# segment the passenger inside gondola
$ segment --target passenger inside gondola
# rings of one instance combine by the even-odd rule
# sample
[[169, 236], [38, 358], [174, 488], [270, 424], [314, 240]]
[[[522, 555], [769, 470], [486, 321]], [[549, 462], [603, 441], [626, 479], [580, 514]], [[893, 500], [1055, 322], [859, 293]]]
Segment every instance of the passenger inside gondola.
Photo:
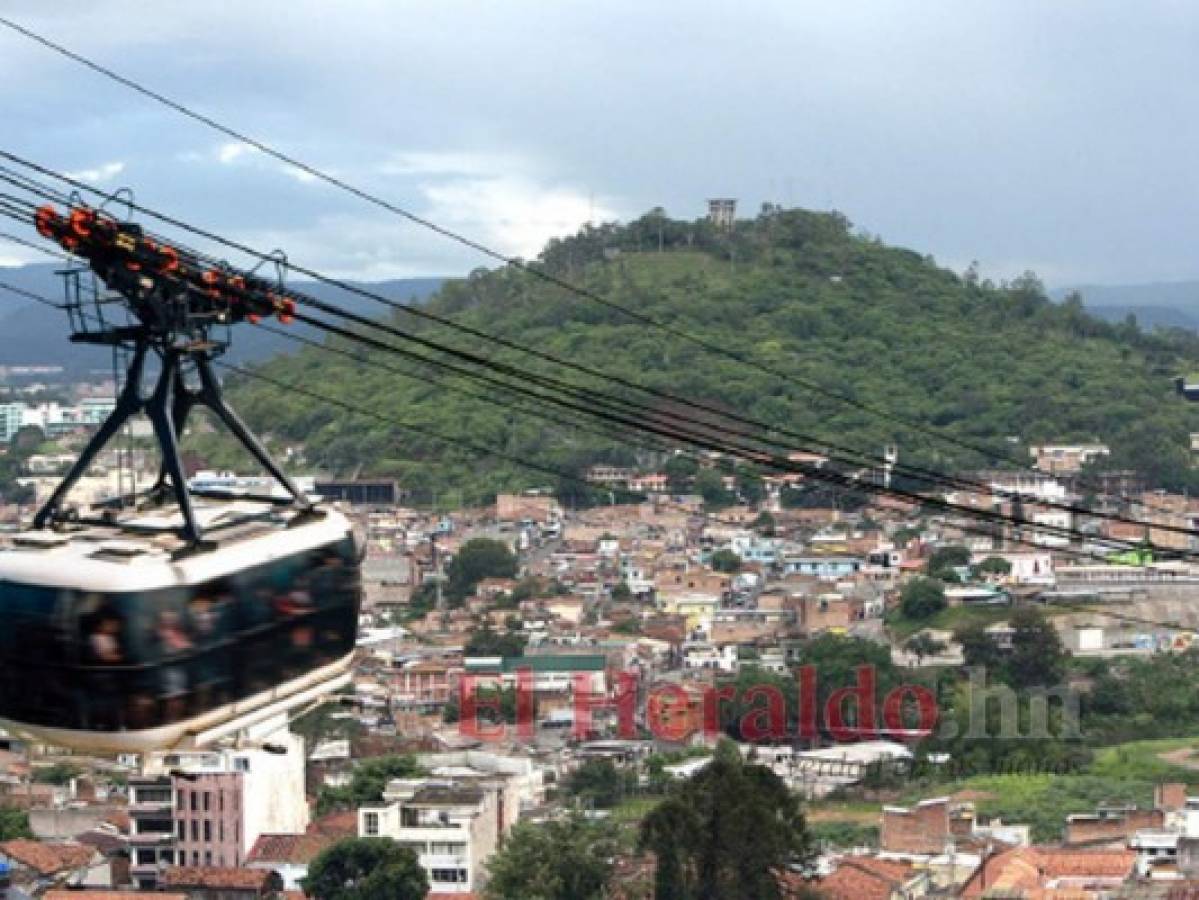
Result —
[[128, 664], [123, 617], [110, 603], [97, 595], [90, 595], [79, 601], [80, 621], [85, 638], [83, 659], [85, 664], [95, 668], [93, 676], [85, 686], [85, 695], [79, 698], [82, 718], [100, 728], [115, 729], [123, 726], [123, 674], [114, 668]]
[[191, 624], [193, 642], [197, 651], [193, 658], [189, 676], [193, 689], [195, 710], [199, 712], [227, 699], [229, 679], [227, 649], [221, 645], [225, 638], [224, 614], [228, 606], [228, 600], [223, 588], [218, 588], [212, 596], [203, 593], [193, 597], [189, 604], [189, 620]]
[[165, 721], [169, 723], [182, 719], [186, 713], [186, 699], [188, 692], [188, 679], [183, 657], [192, 650], [193, 644], [183, 627], [178, 613], [171, 609], [163, 609], [158, 612], [155, 636], [161, 660], [159, 685]]
[[5, 712], [19, 721], [86, 730], [146, 729], [177, 722], [272, 689], [343, 657], [353, 648], [360, 582], [353, 560], [354, 544], [350, 541], [193, 587], [109, 594], [7, 584], [2, 586], [10, 618], [7, 629], [0, 633], [3, 667], [0, 671], [0, 694]]

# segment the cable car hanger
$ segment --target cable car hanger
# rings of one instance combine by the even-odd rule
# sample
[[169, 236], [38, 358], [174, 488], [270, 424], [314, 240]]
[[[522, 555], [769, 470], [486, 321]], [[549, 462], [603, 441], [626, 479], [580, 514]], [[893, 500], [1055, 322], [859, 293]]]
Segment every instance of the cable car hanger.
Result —
[[[178, 443], [190, 412], [197, 406], [208, 408], [290, 496], [284, 503], [295, 506], [305, 518], [319, 513], [227, 403], [210, 361], [227, 349], [229, 340], [218, 340], [213, 329], [275, 316], [283, 325], [294, 322], [295, 301], [281, 294], [285, 261], [276, 266], [279, 283], [223, 265], [214, 266], [168, 244], [146, 238], [139, 224], [119, 220], [79, 202], [61, 214], [52, 204], [40, 207], [33, 218], [37, 232], [88, 263], [91, 272], [113, 293], [130, 316], [126, 324], [116, 324], [104, 314], [107, 301], [94, 296], [88, 304], [77, 280], [82, 270], [69, 270], [66, 307], [72, 328], [71, 342], [123, 347], [132, 353], [124, 384], [114, 408], [33, 520], [35, 529], [55, 529], [78, 523], [109, 524], [114, 514], [111, 507], [98, 519], [87, 520], [66, 504], [67, 496], [93, 461], [131, 417], [143, 412], [149, 418], [163, 461], [154, 485], [143, 496], [159, 504], [172, 497], [184, 521], [179, 535], [194, 549], [210, 548], [195, 512], [183, 469]], [[158, 358], [158, 377], [149, 392], [143, 390], [148, 357]], [[188, 384], [188, 372], [194, 372], [198, 385]]]

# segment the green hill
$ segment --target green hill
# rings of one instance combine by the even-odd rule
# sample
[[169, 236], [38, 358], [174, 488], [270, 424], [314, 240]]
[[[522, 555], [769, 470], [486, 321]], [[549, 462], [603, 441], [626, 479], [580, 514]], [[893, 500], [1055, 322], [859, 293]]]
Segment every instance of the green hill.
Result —
[[[1086, 314], [1079, 303], [1052, 304], [1034, 275], [999, 286], [938, 267], [931, 258], [855, 233], [839, 214], [771, 210], [723, 235], [706, 223], [669, 220], [657, 211], [627, 225], [605, 225], [550, 244], [535, 264], [643, 313], [812, 382], [1006, 455], [1026, 458], [1027, 442], [1100, 438], [1114, 446], [1112, 465], [1137, 467], [1159, 485], [1191, 484], [1187, 434], [1199, 430], [1199, 412], [1174, 395], [1170, 379], [1199, 355], [1199, 337], [1180, 331], [1141, 333], [1132, 324], [1111, 324]], [[947, 468], [979, 467], [987, 460], [693, 346], [508, 266], [444, 284], [427, 308], [499, 335], [695, 399], [746, 412], [757, 418], [875, 453], [897, 441], [903, 458]], [[478, 499], [497, 489], [547, 483], [544, 477], [255, 382], [236, 381], [235, 400], [255, 427], [303, 447], [309, 464], [396, 477], [421, 493], [461, 491], [462, 500]], [[579, 471], [597, 461], [628, 462], [633, 454], [621, 442], [562, 427], [323, 352], [309, 350], [270, 361], [263, 374], [517, 456]], [[539, 371], [549, 366], [395, 313], [394, 324]]]

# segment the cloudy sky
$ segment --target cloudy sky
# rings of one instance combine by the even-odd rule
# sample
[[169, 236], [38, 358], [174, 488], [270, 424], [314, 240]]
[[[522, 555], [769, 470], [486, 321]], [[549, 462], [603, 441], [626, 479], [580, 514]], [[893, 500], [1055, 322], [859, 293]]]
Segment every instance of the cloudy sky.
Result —
[[[1199, 5], [1183, 0], [874, 0], [758, 3], [492, 0], [420, 2], [281, 0], [158, 4], [128, 0], [0, 0], [0, 13], [287, 152], [507, 253], [533, 255], [545, 239], [590, 219], [631, 218], [658, 204], [679, 217], [697, 217], [709, 196], [736, 196], [750, 213], [763, 201], [846, 212], [858, 228], [927, 253], [958, 270], [977, 259], [985, 273], [1000, 277], [1033, 268], [1050, 284], [1164, 281], [1199, 277], [1199, 123]], [[328, 271], [368, 278], [466, 272], [488, 260], [299, 174], [0, 28], [0, 146], [108, 187], [132, 186], [142, 202]], [[0, 263], [32, 258], [0, 243]]]

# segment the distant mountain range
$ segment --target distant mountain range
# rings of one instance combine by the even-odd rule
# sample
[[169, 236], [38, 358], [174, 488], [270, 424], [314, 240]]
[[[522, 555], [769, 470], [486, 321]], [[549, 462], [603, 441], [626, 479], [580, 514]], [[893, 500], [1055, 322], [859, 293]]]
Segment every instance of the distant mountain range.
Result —
[[[110, 371], [112, 363], [108, 349], [70, 343], [67, 313], [0, 289], [0, 366], [39, 365], [64, 366], [70, 373], [78, 375], [93, 371]], [[234, 364], [264, 360], [283, 352], [295, 351], [299, 344], [263, 330], [248, 327], [237, 330], [225, 359]], [[60, 303], [63, 296], [62, 279], [56, 274], [57, 264], [0, 268], [0, 280]], [[440, 288], [444, 278], [429, 277], [354, 284], [393, 300], [406, 303], [422, 303]], [[298, 281], [291, 284], [296, 289], [354, 312], [376, 318], [387, 312], [386, 307], [372, 300], [319, 283]], [[293, 325], [288, 330], [308, 338], [318, 337], [309, 326]]]
[[1055, 289], [1049, 293], [1056, 300], [1060, 300], [1074, 290], [1082, 296], [1085, 307], [1094, 315], [1112, 322], [1123, 321], [1131, 312], [1143, 328], [1177, 327], [1199, 332], [1199, 281], [1186, 281], [1127, 285], [1087, 285]]

